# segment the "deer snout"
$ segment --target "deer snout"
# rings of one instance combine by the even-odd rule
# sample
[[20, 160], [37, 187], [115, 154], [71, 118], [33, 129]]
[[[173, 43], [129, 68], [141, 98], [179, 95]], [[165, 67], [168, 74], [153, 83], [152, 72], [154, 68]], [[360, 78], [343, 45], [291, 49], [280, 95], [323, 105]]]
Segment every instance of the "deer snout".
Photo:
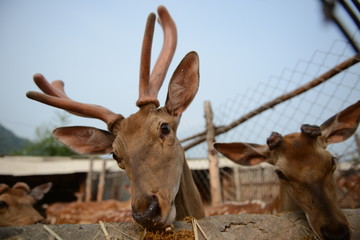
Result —
[[160, 208], [158, 199], [156, 195], [151, 195], [153, 196], [147, 196], [137, 202], [137, 205], [133, 205], [132, 208], [133, 213], [132, 214], [133, 218], [140, 224], [144, 227], [147, 228], [158, 228], [163, 226], [160, 226], [161, 214], [161, 210]]
[[349, 240], [350, 238], [350, 234], [348, 226], [344, 224], [339, 224], [335, 225], [333, 224], [329, 224], [320, 228], [322, 236], [324, 240]]

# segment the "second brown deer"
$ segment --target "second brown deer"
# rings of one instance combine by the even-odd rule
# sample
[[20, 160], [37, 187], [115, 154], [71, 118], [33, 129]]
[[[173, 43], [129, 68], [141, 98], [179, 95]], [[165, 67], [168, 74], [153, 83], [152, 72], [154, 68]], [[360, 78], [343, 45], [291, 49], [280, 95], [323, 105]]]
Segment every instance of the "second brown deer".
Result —
[[45, 221], [44, 217], [34, 208], [35, 203], [43, 198], [46, 193], [48, 193], [52, 186], [51, 182], [37, 186], [31, 189], [30, 189], [29, 185], [23, 182], [18, 182], [11, 187], [4, 183], [0, 184], [0, 227], [5, 226], [17, 226], [33, 224], [38, 223], [44, 223]]
[[227, 157], [236, 163], [244, 165], [254, 165], [264, 161], [274, 165], [276, 173], [280, 181], [280, 195], [278, 211], [282, 211], [303, 210], [311, 227], [318, 237], [327, 240], [346, 240], [350, 239], [350, 231], [348, 222], [344, 214], [341, 210], [336, 201], [336, 187], [333, 174], [336, 168], [336, 163], [332, 154], [326, 150], [327, 145], [344, 141], [354, 134], [360, 122], [360, 101], [343, 110], [326, 121], [320, 126], [308, 125], [302, 125], [300, 133], [294, 133], [283, 136], [278, 133], [273, 132], [267, 140], [267, 144], [263, 145], [248, 143], [215, 143], [215, 148]]
[[120, 168], [125, 170], [129, 178], [131, 186], [131, 202], [133, 218], [145, 228], [165, 228], [174, 221], [189, 216], [200, 218], [204, 216], [204, 212], [201, 198], [192, 177], [191, 172], [185, 159], [183, 148], [176, 136], [177, 129], [182, 114], [190, 104], [197, 93], [199, 82], [199, 62], [198, 55], [194, 52], [190, 52], [185, 56], [176, 69], [170, 81], [165, 106], [160, 108], [157, 96], [175, 51], [177, 39], [176, 26], [165, 7], [161, 6], [158, 8], [159, 22], [164, 32], [164, 44], [153, 70], [150, 76], [150, 68], [151, 48], [156, 17], [154, 13], [149, 14], [146, 26], [141, 54], [140, 75], [139, 97], [136, 103], [139, 108], [138, 112], [126, 118], [103, 107], [95, 105], [76, 102], [67, 97], [64, 91], [64, 87], [62, 81], [55, 81], [50, 84], [41, 74], [34, 75], [34, 81], [45, 94], [37, 92], [28, 92], [27, 97], [49, 105], [63, 109], [80, 116], [100, 119], [107, 124], [108, 131], [98, 129], [91, 127], [64, 127], [53, 130], [55, 137], [75, 152], [86, 155], [93, 154], [108, 154], [112, 153]]

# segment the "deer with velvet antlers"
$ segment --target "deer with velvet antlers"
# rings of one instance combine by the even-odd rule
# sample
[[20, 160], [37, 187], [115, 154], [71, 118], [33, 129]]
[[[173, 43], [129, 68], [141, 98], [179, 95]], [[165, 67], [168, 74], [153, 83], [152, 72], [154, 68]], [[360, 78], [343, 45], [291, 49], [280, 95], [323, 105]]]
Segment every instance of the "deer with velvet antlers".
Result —
[[278, 133], [273, 132], [267, 140], [267, 145], [262, 145], [247, 143], [215, 143], [215, 148], [224, 155], [236, 163], [244, 165], [254, 165], [265, 161], [271, 164], [275, 167], [275, 171], [280, 181], [280, 195], [279, 203], [277, 207], [277, 211], [284, 211], [303, 210], [311, 227], [318, 237], [327, 240], [346, 240], [350, 239], [350, 231], [348, 222], [344, 214], [341, 210], [336, 201], [336, 187], [333, 174], [336, 167], [336, 163], [331, 153], [325, 149], [327, 145], [344, 141], [354, 134], [360, 122], [360, 101], [343, 110], [326, 121], [320, 126], [303, 124], [301, 128], [301, 133], [294, 133], [283, 136]]
[[170, 81], [165, 106], [161, 108], [157, 98], [158, 94], [175, 51], [177, 39], [177, 33], [175, 24], [165, 7], [161, 6], [158, 9], [158, 21], [164, 31], [164, 41], [162, 49], [151, 73], [150, 68], [151, 49], [156, 16], [153, 12], [148, 17], [145, 30], [141, 54], [140, 72], [139, 97], [136, 104], [139, 108], [138, 112], [126, 118], [103, 107], [96, 105], [79, 103], [72, 100], [65, 94], [63, 81], [54, 81], [50, 84], [41, 74], [34, 74], [34, 80], [37, 85], [44, 93], [34, 92], [28, 92], [27, 96], [32, 99], [67, 111], [78, 116], [100, 119], [107, 124], [108, 131], [98, 129], [91, 127], [63, 127], [55, 129], [53, 133], [57, 140], [61, 142], [77, 153], [85, 155], [96, 154], [112, 154], [119, 167], [125, 170], [130, 180], [132, 197], [131, 205], [133, 218], [145, 228], [165, 228], [174, 221], [182, 219], [186, 216], [198, 218], [204, 217], [204, 211], [200, 195], [193, 180], [191, 172], [185, 159], [183, 148], [176, 136], [176, 131], [182, 114], [190, 104], [197, 93], [199, 82], [199, 60], [196, 52], [191, 52], [186, 55], [175, 70]]

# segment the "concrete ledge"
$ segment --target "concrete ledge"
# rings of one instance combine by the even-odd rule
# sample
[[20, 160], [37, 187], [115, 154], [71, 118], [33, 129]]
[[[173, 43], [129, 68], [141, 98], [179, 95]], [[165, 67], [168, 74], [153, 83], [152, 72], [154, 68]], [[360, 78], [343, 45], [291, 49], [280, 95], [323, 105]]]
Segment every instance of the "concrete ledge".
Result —
[[[304, 214], [296, 212], [273, 215], [247, 214], [237, 215], [225, 215], [208, 217], [197, 221], [202, 230], [196, 229], [200, 239], [207, 239], [202, 235], [201, 230], [205, 233], [208, 239], [244, 240], [287, 239], [316, 239], [306, 220]], [[90, 239], [95, 240], [106, 239], [105, 235], [99, 224], [79, 225], [63, 224], [65, 225], [46, 225], [50, 228], [64, 240], [76, 239], [77, 240], [86, 240]], [[19, 227], [4, 227], [0, 228], [0, 239], [13, 240], [25, 240], [30, 239], [43, 240], [54, 239], [48, 231], [44, 228], [43, 224], [32, 225]], [[174, 224], [173, 230], [166, 232], [149, 232], [144, 239], [151, 239], [157, 237], [157, 239], [194, 239], [194, 232], [190, 217], [188, 221], [179, 221]], [[135, 223], [105, 223], [106, 230], [110, 236], [119, 239], [140, 239], [144, 233], [144, 229], [139, 225]], [[351, 227], [352, 235], [352, 239], [360, 239], [360, 209], [344, 210]]]

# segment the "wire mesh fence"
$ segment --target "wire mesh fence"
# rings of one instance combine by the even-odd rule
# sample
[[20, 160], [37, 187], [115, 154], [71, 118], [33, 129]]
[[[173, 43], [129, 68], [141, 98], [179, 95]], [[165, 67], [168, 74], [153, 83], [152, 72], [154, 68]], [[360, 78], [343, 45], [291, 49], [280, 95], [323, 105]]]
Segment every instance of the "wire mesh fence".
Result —
[[[277, 75], [273, 75], [266, 80], [259, 82], [255, 88], [242, 90], [239, 85], [239, 94], [220, 103], [212, 102], [213, 108], [213, 123], [216, 130], [230, 126], [229, 130], [217, 134], [216, 142], [246, 142], [264, 144], [272, 131], [284, 134], [299, 132], [302, 124], [309, 124], [320, 125], [326, 120], [346, 107], [360, 100], [360, 64], [351, 64], [345, 68], [336, 67], [354, 57], [358, 63], [360, 55], [354, 55], [354, 44], [356, 49], [359, 44], [355, 41], [360, 39], [360, 34], [357, 29], [353, 36], [354, 41], [348, 41], [336, 40], [328, 51], [317, 51], [307, 60], [300, 60], [293, 67], [285, 68]], [[279, 182], [270, 164], [262, 164], [258, 166], [246, 167], [237, 166], [222, 156], [219, 169], [222, 201], [232, 201], [243, 202], [258, 200], [271, 204], [279, 195]], [[183, 139], [182, 143], [195, 181], [204, 202], [205, 206], [211, 203], [210, 183], [208, 153], [208, 145], [205, 141], [206, 129], [206, 119], [199, 125], [182, 122], [182, 128], [178, 135], [179, 139]], [[333, 153], [341, 164], [336, 174], [340, 202], [342, 207], [360, 207], [360, 182], [359, 149], [354, 137], [344, 142], [329, 146], [329, 151]], [[253, 111], [307, 84], [330, 70], [336, 73], [327, 79], [320, 79], [319, 83], [306, 90], [302, 91], [275, 104], [269, 104], [260, 111]], [[231, 124], [242, 118], [241, 124]]]
[[[284, 134], [300, 131], [300, 126], [305, 123], [319, 125], [341, 110], [354, 103], [360, 99], [360, 64], [355, 64], [347, 69], [305, 92], [264, 111], [250, 118], [230, 130], [216, 137], [216, 142], [233, 142], [237, 141], [264, 144], [272, 131]], [[286, 68], [278, 75], [273, 75], [266, 81], [260, 82], [256, 88], [244, 91], [220, 104], [213, 103], [214, 125], [218, 127], [226, 125], [243, 116], [260, 106], [311, 81], [343, 62], [354, 56], [353, 50], [347, 42], [337, 40], [328, 51], [316, 51], [309, 60], [301, 60], [292, 68]], [[270, 194], [264, 192], [257, 179], [266, 177], [260, 173], [259, 177], [253, 177], [253, 181], [241, 182], [243, 189], [247, 183], [246, 197], [243, 193], [241, 198], [236, 197], [236, 189], [234, 169], [220, 168], [223, 190], [222, 196], [226, 200], [240, 200], [262, 198], [273, 198], [276, 194], [276, 189]], [[334, 154], [340, 162], [358, 161], [359, 157], [355, 137], [344, 142], [329, 146], [328, 150]], [[207, 143], [203, 142], [187, 149], [186, 154], [187, 159], [207, 158]], [[195, 178], [200, 188], [208, 188], [208, 171], [197, 171]], [[188, 136], [202, 135], [198, 129], [205, 129], [205, 118], [203, 126], [194, 126], [186, 132]], [[269, 181], [263, 181], [265, 185], [277, 185], [270, 172]], [[198, 166], [198, 168], [205, 169], [209, 166]], [[208, 189], [201, 192], [209, 193]], [[180, 138], [185, 135], [182, 131]], [[182, 144], [186, 146], [188, 140]], [[204, 199], [211, 199], [207, 195]], [[259, 191], [265, 193], [259, 195]], [[264, 171], [260, 169], [255, 171]]]

